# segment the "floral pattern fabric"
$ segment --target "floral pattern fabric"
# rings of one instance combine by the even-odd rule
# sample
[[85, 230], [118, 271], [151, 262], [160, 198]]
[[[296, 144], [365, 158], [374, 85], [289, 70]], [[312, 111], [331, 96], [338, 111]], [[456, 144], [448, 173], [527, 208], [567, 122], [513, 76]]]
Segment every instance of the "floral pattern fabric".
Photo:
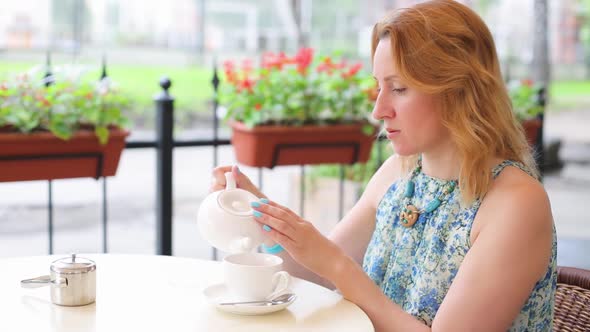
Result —
[[[430, 326], [455, 277], [460, 266], [471, 245], [470, 236], [473, 221], [481, 203], [478, 199], [470, 206], [464, 207], [460, 206], [459, 190], [454, 190], [434, 212], [421, 214], [418, 220], [413, 227], [407, 228], [401, 225], [399, 216], [404, 194], [406, 179], [396, 181], [388, 190], [379, 204], [376, 215], [376, 227], [364, 257], [363, 269], [388, 297], [409, 313]], [[546, 274], [536, 284], [530, 296], [512, 325], [509, 331], [551, 331], [557, 277], [556, 268], [556, 239], [554, 228], [552, 253]], [[447, 181], [431, 177], [421, 172], [414, 177], [415, 187], [412, 203], [421, 208], [440, 195]], [[494, 178], [507, 166], [514, 166], [527, 171], [522, 164], [511, 161], [504, 161], [491, 171]]]

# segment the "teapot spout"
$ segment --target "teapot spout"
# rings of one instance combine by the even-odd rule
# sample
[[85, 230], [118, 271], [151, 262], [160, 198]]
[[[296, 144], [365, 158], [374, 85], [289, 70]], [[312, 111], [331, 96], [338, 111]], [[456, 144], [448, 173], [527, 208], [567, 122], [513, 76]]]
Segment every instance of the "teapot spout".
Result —
[[231, 248], [232, 246], [232, 252], [248, 252], [252, 251], [253, 248], [254, 250], [255, 245], [253, 241], [250, 237], [243, 237], [233, 242]]

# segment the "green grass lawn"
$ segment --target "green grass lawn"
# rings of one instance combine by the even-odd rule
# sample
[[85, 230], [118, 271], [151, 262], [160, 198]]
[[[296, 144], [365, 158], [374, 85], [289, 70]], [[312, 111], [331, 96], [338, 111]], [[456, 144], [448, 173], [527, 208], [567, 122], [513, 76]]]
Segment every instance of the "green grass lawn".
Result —
[[[175, 98], [175, 108], [182, 112], [206, 111], [206, 103], [212, 98], [213, 90], [211, 84], [212, 73], [210, 69], [191, 67], [155, 66], [130, 66], [112, 65], [107, 68], [109, 77], [120, 86], [121, 90], [128, 94], [135, 104], [135, 112], [140, 113], [153, 111], [154, 107], [153, 97], [161, 91], [159, 83], [161, 77], [167, 76], [172, 80], [172, 85], [169, 91]], [[0, 78], [9, 73], [25, 71], [34, 66], [28, 63], [0, 62]], [[87, 75], [99, 77], [101, 71], [97, 68]]]
[[548, 107], [550, 111], [575, 110], [586, 109], [590, 109], [590, 81], [557, 81], [552, 83], [550, 90], [550, 95]]
[[557, 97], [581, 97], [590, 98], [590, 81], [555, 81], [551, 86], [550, 91], [552, 96]]
[[149, 107], [153, 106], [153, 97], [161, 91], [159, 84], [160, 79], [164, 76], [169, 77], [172, 83], [171, 87], [169, 91], [175, 98], [175, 103], [178, 109], [185, 111], [202, 111], [203, 105], [212, 98], [213, 90], [210, 81], [211, 81], [212, 73], [210, 69], [206, 69], [191, 67], [183, 68], [159, 66], [115, 66], [108, 69], [109, 75], [112, 79], [120, 84], [122, 90], [126, 91], [135, 100], [141, 105]]

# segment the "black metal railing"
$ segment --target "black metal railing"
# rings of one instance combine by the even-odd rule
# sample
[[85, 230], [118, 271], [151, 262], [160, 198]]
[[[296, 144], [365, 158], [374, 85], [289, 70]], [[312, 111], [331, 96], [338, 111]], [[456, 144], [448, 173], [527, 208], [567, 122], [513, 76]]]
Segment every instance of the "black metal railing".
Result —
[[[217, 98], [214, 99], [212, 119], [213, 119], [213, 137], [209, 140], [175, 140], [173, 135], [174, 121], [174, 98], [169, 92], [172, 82], [167, 78], [161, 78], [160, 83], [162, 90], [154, 99], [156, 107], [156, 138], [152, 141], [131, 141], [126, 144], [126, 148], [130, 149], [145, 148], [156, 148], [157, 152], [156, 183], [156, 253], [162, 255], [172, 255], [172, 227], [173, 213], [172, 209], [173, 185], [173, 148], [188, 147], [209, 146], [213, 148], [213, 167], [218, 166], [218, 146], [231, 144], [229, 139], [219, 139], [218, 105]], [[214, 74], [211, 82], [216, 93], [220, 81], [215, 67]], [[212, 258], [217, 259], [217, 251], [212, 248]]]
[[[173, 149], [184, 147], [212, 147], [213, 153], [213, 159], [212, 168], [218, 166], [218, 147], [230, 144], [230, 139], [219, 138], [219, 131], [218, 100], [214, 97], [212, 111], [213, 134], [211, 139], [189, 140], [176, 140], [173, 135], [174, 119], [174, 98], [169, 91], [173, 83], [167, 78], [162, 78], [159, 83], [162, 90], [154, 99], [156, 114], [156, 137], [152, 140], [135, 140], [126, 142], [126, 149], [140, 149], [151, 148], [157, 150], [156, 170], [156, 254], [163, 255], [172, 255], [172, 228], [173, 212], [172, 208], [173, 186]], [[102, 226], [102, 252], [108, 252], [108, 207], [107, 178], [97, 176], [102, 182], [102, 198], [101, 202]], [[48, 233], [49, 241], [48, 250], [49, 254], [53, 254], [54, 213], [53, 190], [53, 180], [48, 180]], [[340, 176], [338, 213], [339, 219], [343, 217], [344, 197], [344, 165], [340, 165]], [[300, 199], [299, 214], [304, 215], [305, 177], [305, 165], [300, 165]], [[50, 58], [48, 54], [46, 71], [44, 78], [47, 85], [53, 84]], [[216, 66], [214, 66], [211, 83], [216, 96], [220, 82]], [[108, 72], [105, 58], [103, 57], [100, 80], [108, 79]], [[263, 168], [258, 168], [258, 187], [263, 191]], [[217, 249], [212, 248], [212, 258], [217, 259]]]
[[[174, 98], [169, 91], [173, 83], [166, 77], [160, 80], [162, 91], [154, 98], [156, 113], [156, 136], [154, 140], [134, 140], [126, 143], [126, 149], [138, 149], [151, 148], [157, 151], [156, 174], [156, 254], [163, 255], [172, 255], [173, 185], [173, 149], [183, 147], [212, 147], [213, 153], [213, 159], [212, 168], [218, 166], [218, 147], [230, 144], [230, 140], [219, 138], [218, 102], [216, 97], [213, 101], [212, 114], [213, 134], [211, 139], [197, 140], [176, 140], [173, 135], [174, 119]], [[105, 254], [108, 250], [108, 231], [107, 178], [102, 176], [102, 248]], [[48, 216], [49, 254], [53, 254], [53, 195], [52, 180], [48, 180]], [[544, 159], [543, 148], [543, 125], [544, 115], [540, 114], [541, 130], [535, 142], [534, 147], [536, 160], [542, 171], [542, 167]], [[344, 210], [344, 188], [345, 170], [344, 165], [340, 165], [339, 184], [338, 217], [342, 218]], [[305, 177], [305, 165], [300, 165], [300, 199], [299, 214], [304, 215]], [[385, 139], [381, 137], [376, 140], [378, 145], [377, 154], [377, 169], [382, 164], [382, 143]], [[220, 81], [215, 65], [213, 69], [212, 85], [216, 96]], [[47, 60], [47, 71], [45, 76], [47, 84], [51, 84], [51, 64], [48, 55]], [[545, 104], [545, 87], [539, 92], [538, 101], [544, 110]], [[108, 78], [105, 59], [103, 58], [100, 80]], [[258, 168], [258, 187], [263, 190], [263, 168]], [[212, 258], [217, 260], [217, 251], [212, 247]]]

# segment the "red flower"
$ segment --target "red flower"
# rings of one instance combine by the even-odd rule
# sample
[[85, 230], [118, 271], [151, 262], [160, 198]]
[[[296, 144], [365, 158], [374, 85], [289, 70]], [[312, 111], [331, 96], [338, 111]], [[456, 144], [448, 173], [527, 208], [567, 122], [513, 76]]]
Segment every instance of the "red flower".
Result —
[[262, 63], [262, 67], [267, 69], [271, 69], [275, 68], [280, 70], [282, 69], [285, 57], [284, 53], [281, 53], [283, 57], [282, 59], [280, 55], [278, 56], [270, 52], [268, 52], [263, 54]]
[[237, 74], [235, 70], [235, 66], [233, 62], [228, 60], [229, 61], [224, 61], [223, 66], [225, 75], [229, 83], [233, 84], [231, 85], [236, 85], [238, 80]]
[[297, 69], [299, 73], [304, 74], [306, 73], [308, 68], [312, 62], [313, 58], [313, 49], [311, 48], [303, 48], [299, 50], [299, 51], [296, 55], [294, 59], [294, 60], [297, 65]]
[[255, 83], [254, 81], [247, 77], [243, 79], [243, 80], [239, 82], [238, 87], [238, 91], [242, 91], [245, 90], [251, 93], [253, 91], [253, 87]]
[[37, 95], [36, 97], [37, 101], [39, 101], [42, 105], [43, 106], [47, 107], [51, 106], [51, 104], [45, 97], [41, 95]]
[[345, 79], [352, 77], [362, 68], [362, 64], [361, 63], [357, 63], [349, 68], [348, 71], [342, 73], [342, 77]]
[[533, 85], [533, 81], [530, 79], [524, 79], [520, 82], [524, 85], [528, 87], [532, 87]]
[[227, 60], [223, 62], [223, 66], [225, 71], [234, 71], [235, 67], [234, 63], [232, 61], [228, 60]]
[[330, 57], [326, 57], [322, 62], [316, 69], [318, 73], [326, 72], [326, 73], [331, 75], [333, 72], [337, 67], [337, 65], [333, 63], [332, 59]]
[[256, 103], [258, 104], [255, 104], [255, 109], [257, 110], [261, 110], [262, 109], [262, 105], [260, 103]]

